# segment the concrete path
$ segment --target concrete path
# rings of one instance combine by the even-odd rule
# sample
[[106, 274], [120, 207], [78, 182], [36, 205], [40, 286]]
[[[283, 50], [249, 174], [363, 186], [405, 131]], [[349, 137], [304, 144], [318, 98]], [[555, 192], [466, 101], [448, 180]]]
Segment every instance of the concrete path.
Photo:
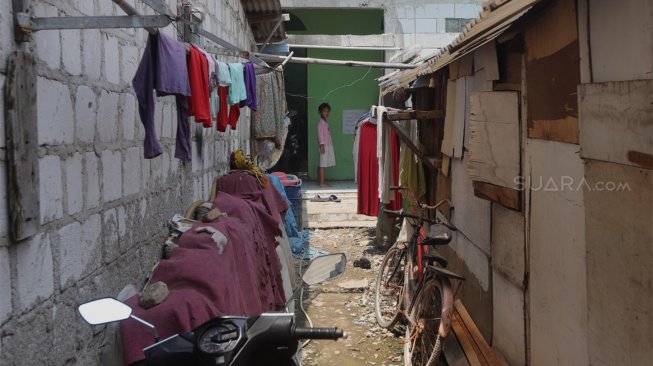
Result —
[[[352, 181], [333, 181], [327, 182], [332, 186], [327, 188], [320, 188], [317, 182], [309, 181], [303, 183], [302, 191], [303, 203], [303, 216], [304, 228], [313, 229], [335, 228], [372, 227], [376, 227], [376, 217], [372, 217], [356, 214], [357, 208], [357, 185]], [[342, 202], [313, 202], [309, 200], [316, 195], [327, 197], [333, 194], [339, 197]]]

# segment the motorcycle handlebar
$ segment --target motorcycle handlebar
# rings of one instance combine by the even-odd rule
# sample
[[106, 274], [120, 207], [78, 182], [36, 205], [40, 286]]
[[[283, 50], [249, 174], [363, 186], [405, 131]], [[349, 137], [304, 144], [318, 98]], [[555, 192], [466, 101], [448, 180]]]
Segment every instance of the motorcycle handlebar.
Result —
[[325, 339], [336, 340], [342, 338], [347, 338], [347, 333], [340, 329], [336, 327], [332, 328], [313, 328], [295, 327], [293, 330], [293, 335], [298, 339]]

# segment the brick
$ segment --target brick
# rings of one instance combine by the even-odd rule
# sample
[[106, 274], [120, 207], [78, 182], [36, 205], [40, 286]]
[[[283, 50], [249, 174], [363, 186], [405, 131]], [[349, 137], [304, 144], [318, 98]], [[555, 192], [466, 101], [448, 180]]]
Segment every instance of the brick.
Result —
[[105, 203], [116, 200], [122, 197], [122, 172], [121, 155], [120, 151], [116, 151], [104, 150], [101, 155], [103, 175], [102, 176], [102, 197]]
[[477, 17], [482, 9], [481, 4], [455, 4], [455, 11], [453, 17], [458, 18], [466, 18], [471, 19]]
[[50, 144], [50, 145], [65, 144], [69, 144], [73, 142], [74, 121], [72, 103], [69, 91], [68, 86], [57, 81], [47, 79], [42, 77], [37, 77], [37, 107], [38, 129], [38, 137], [39, 145]]
[[416, 19], [415, 22], [415, 29], [416, 33], [435, 33], [437, 30], [437, 20], [435, 19]]
[[119, 95], [118, 93], [108, 92], [103, 90], [98, 100], [97, 126], [98, 136], [101, 142], [113, 142], [117, 139], [118, 123], [118, 115]]
[[73, 75], [80, 75], [82, 71], [82, 65], [81, 50], [80, 46], [81, 42], [81, 34], [79, 30], [61, 30], [62, 58], [64, 69], [69, 73]]
[[443, 33], [446, 31], [445, 24], [445, 19], [443, 18], [438, 18], [437, 21], [436, 32], [439, 33]]
[[[151, 164], [152, 159], [143, 159], [141, 164], [142, 174], [142, 187], [145, 191], [146, 190], [151, 186], [151, 178], [150, 174]], [[142, 149], [141, 151], [141, 156], [143, 156]]]
[[114, 15], [114, 7], [113, 2], [109, 1], [99, 1], [98, 4], [99, 4], [98, 13], [97, 15], [104, 15], [102, 16], [110, 15]]
[[7, 248], [0, 248], [0, 279], [2, 279], [0, 282], [0, 325], [11, 315], [13, 309], [12, 304], [11, 274], [9, 252]]
[[84, 175], [86, 179], [85, 192], [85, 202], [87, 210], [99, 206], [100, 194], [99, 176], [98, 163], [98, 159], [94, 152], [89, 152], [85, 154], [85, 173]]
[[441, 18], [454, 17], [455, 9], [453, 4], [424, 4], [426, 5], [419, 6], [415, 8], [415, 18]]
[[0, 69], [4, 68], [7, 62], [6, 60], [14, 46], [13, 39], [13, 15], [11, 1], [0, 1]]
[[90, 29], [82, 31], [82, 43], [83, 47], [82, 52], [82, 59], [84, 71], [84, 74], [93, 79], [96, 80], [100, 79], [101, 75], [102, 50], [101, 35], [99, 30]]
[[137, 70], [139, 62], [139, 54], [138, 50], [135, 46], [127, 45], [122, 47], [122, 55], [121, 68], [122, 78], [123, 82], [132, 84], [131, 82]]
[[119, 232], [119, 227], [117, 217], [117, 209], [111, 209], [104, 212], [102, 222], [103, 255], [106, 263], [110, 263], [118, 257], [120, 253], [120, 242], [121, 238]]
[[[60, 31], [54, 30], [36, 32], [34, 35], [34, 40], [36, 44], [36, 51], [37, 57], [44, 61], [50, 69], [59, 69], [61, 64], [60, 62], [61, 54]], [[38, 2], [34, 4], [33, 9], [34, 16], [41, 17], [58, 17], [58, 9], [53, 6]]]
[[77, 88], [75, 99], [75, 122], [76, 120], [75, 137], [79, 140], [88, 143], [93, 142], [95, 137], [96, 121], [96, 112], [97, 104], [95, 92], [91, 88], [82, 85]]
[[162, 112], [162, 129], [160, 137], [163, 138], [168, 138], [172, 137], [173, 113], [176, 118], [176, 112], [173, 108], [171, 104], [166, 103], [163, 107]]
[[122, 124], [123, 139], [128, 140], [133, 140], [135, 135], [135, 124], [136, 102], [134, 94], [124, 93], [120, 95], [119, 106], [120, 119]]
[[7, 204], [7, 172], [6, 165], [4, 161], [0, 161], [0, 202], [4, 202], [0, 206], [0, 236], [6, 235], [9, 231], [9, 216]]
[[401, 33], [414, 33], [415, 31], [415, 19], [398, 19], [398, 20], [401, 25]]
[[104, 41], [104, 73], [106, 80], [117, 85], [120, 81], [120, 70], [119, 47], [118, 39], [114, 36], [106, 35]]
[[82, 226], [79, 222], [75, 222], [61, 228], [58, 232], [59, 238], [59, 251], [60, 275], [59, 281], [62, 288], [63, 288], [68, 280], [76, 281], [83, 270], [81, 267], [81, 260], [82, 254], [80, 250], [81, 248]]
[[94, 1], [84, 0], [79, 0], [81, 1], [76, 1], [77, 8], [82, 14], [91, 16], [96, 14], [95, 12]]
[[43, 234], [39, 234], [21, 243], [16, 246], [16, 284], [17, 304], [20, 310], [24, 310], [34, 303], [38, 299], [46, 299], [53, 295], [54, 287], [53, 272], [54, 274], [53, 259], [49, 237]]
[[63, 213], [63, 201], [62, 178], [60, 157], [53, 155], [49, 155], [39, 159], [39, 173], [40, 177], [39, 191], [40, 209], [41, 223], [43, 224], [62, 217]]
[[[0, 144], [0, 148], [6, 147], [5, 118], [5, 99], [4, 94], [5, 86], [4, 88], [6, 78], [4, 74], [0, 74], [0, 89]], [[2, 55], [0, 50], [0, 63], [3, 60]], [[2, 16], [0, 14], [0, 19]], [[0, 47], [1, 49], [1, 44]]]
[[83, 178], [82, 174], [83, 166], [83, 159], [81, 153], [74, 153], [72, 156], [65, 160], [64, 164], [65, 170], [65, 180], [67, 196], [66, 203], [68, 214], [74, 214], [80, 212], [83, 207]]
[[141, 156], [140, 148], [129, 148], [126, 153], [125, 158], [123, 163], [124, 181], [124, 195], [135, 194], [140, 191], [140, 178], [141, 170], [140, 163], [142, 159]]

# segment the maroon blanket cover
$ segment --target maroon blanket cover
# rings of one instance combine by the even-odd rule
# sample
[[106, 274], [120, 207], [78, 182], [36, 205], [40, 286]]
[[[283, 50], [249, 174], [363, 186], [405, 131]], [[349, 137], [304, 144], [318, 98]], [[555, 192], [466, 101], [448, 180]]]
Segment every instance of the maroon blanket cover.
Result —
[[[135, 315], [155, 325], [162, 339], [181, 332], [188, 332], [212, 318], [225, 315], [254, 316], [267, 311], [281, 311], [285, 309], [285, 298], [281, 273], [281, 263], [276, 252], [276, 237], [282, 235], [279, 227], [280, 219], [288, 208], [285, 201], [272, 185], [262, 189], [255, 177], [245, 172], [236, 172], [220, 178], [217, 196], [212, 205], [228, 215], [212, 223], [198, 222], [180, 238], [179, 248], [175, 248], [170, 259], [160, 261], [151, 277], [150, 283], [161, 281], [167, 284], [170, 294], [164, 302], [146, 311], [138, 305], [139, 297], [135, 296], [125, 302], [132, 307]], [[132, 320], [121, 322], [121, 330], [125, 364], [130, 365], [145, 358], [142, 349], [154, 343], [153, 332]], [[218, 230], [228, 238], [228, 243], [222, 255], [218, 254], [217, 246], [209, 234], [195, 232], [195, 227], [209, 226]]]

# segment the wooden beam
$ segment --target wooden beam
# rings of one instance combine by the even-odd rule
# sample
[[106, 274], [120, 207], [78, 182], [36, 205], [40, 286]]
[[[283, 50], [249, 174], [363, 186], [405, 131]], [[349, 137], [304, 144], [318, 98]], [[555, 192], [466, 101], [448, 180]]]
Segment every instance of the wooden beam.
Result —
[[521, 193], [520, 191], [480, 181], [473, 181], [474, 195], [480, 198], [496, 202], [506, 207], [519, 211], [521, 211]]
[[427, 156], [422, 149], [418, 148], [412, 141], [410, 134], [405, 128], [395, 121], [391, 121], [387, 118], [387, 114], [382, 119], [384, 123], [388, 124], [397, 134], [401, 141], [414, 152], [421, 161], [429, 168], [434, 171], [436, 171], [441, 168], [442, 164], [442, 160]]
[[439, 119], [444, 118], [444, 113], [440, 110], [421, 111], [415, 110], [402, 110], [398, 111], [388, 112], [387, 116], [389, 120], [393, 121], [402, 120], [409, 120], [416, 119], [420, 120], [429, 119]]
[[480, 358], [482, 358], [481, 362], [485, 365], [494, 366], [500, 366], [499, 361], [478, 328], [460, 300], [456, 300], [454, 304], [455, 311], [453, 315], [463, 322], [466, 329], [471, 336], [476, 349], [480, 351]]
[[10, 228], [13, 238], [18, 241], [28, 238], [38, 233], [40, 226], [39, 183], [39, 168], [37, 122], [36, 63], [33, 55], [22, 51], [16, 51], [9, 59], [5, 93], [6, 121], [8, 178], [7, 190], [10, 219]]

